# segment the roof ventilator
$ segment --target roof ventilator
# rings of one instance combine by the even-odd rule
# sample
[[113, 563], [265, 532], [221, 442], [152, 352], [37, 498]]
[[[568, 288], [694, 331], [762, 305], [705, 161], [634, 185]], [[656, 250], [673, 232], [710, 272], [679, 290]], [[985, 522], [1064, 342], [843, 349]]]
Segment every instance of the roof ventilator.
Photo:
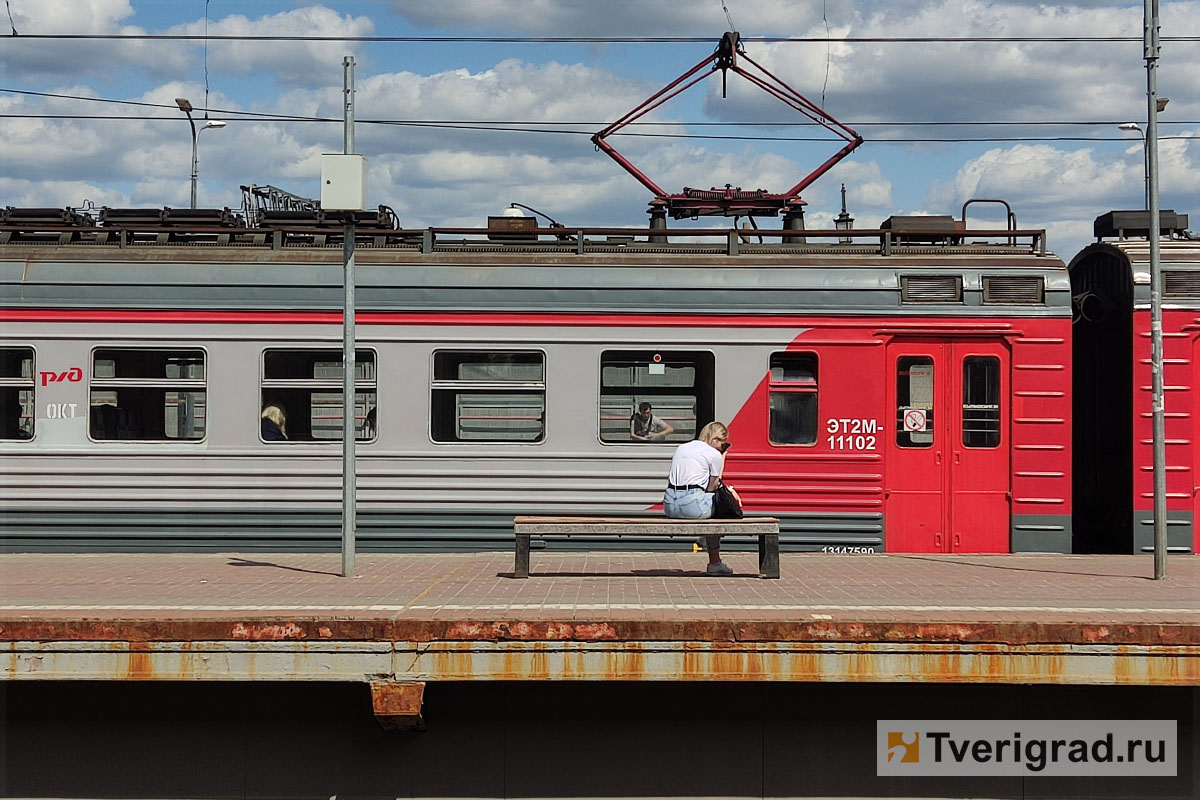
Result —
[[[1130, 238], [1149, 238], [1149, 211], [1141, 210], [1128, 210], [1126, 211], [1111, 211], [1096, 218], [1094, 222], [1094, 235], [1099, 240], [1108, 237], [1123, 239]], [[1178, 214], [1172, 210], [1160, 210], [1160, 234], [1165, 237], [1178, 236], [1185, 239], [1189, 222], [1188, 214]]]
[[983, 304], [1024, 305], [1043, 305], [1045, 301], [1044, 279], [1039, 276], [984, 276], [983, 281]]
[[1163, 272], [1164, 298], [1195, 299], [1200, 298], [1200, 271], [1186, 271], [1172, 270]]
[[963, 299], [963, 280], [961, 276], [917, 275], [901, 276], [901, 301], [905, 303], [961, 303]]

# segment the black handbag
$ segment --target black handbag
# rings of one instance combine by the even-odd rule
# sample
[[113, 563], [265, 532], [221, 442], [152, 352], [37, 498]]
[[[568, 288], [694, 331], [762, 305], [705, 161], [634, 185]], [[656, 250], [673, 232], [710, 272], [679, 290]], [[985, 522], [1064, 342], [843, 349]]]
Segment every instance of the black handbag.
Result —
[[713, 503], [713, 519], [743, 519], [743, 512], [740, 502], [728, 486], [727, 487], [722, 480], [717, 486]]

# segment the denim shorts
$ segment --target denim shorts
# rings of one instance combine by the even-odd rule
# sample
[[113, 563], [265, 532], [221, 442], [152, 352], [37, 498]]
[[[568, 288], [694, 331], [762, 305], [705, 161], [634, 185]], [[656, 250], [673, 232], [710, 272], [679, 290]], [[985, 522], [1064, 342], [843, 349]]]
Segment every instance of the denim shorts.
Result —
[[676, 490], [668, 487], [665, 491], [664, 498], [664, 510], [667, 517], [678, 519], [707, 519], [712, 518], [714, 493], [707, 493], [699, 489]]

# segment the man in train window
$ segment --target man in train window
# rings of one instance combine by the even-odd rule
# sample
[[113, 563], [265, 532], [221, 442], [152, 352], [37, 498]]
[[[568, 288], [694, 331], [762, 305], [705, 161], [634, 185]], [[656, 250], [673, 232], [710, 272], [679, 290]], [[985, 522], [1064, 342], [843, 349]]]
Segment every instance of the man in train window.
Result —
[[647, 442], [658, 442], [665, 441], [666, 437], [674, 432], [674, 428], [652, 413], [652, 405], [648, 402], [641, 402], [637, 411], [631, 417], [630, 435], [632, 440]]

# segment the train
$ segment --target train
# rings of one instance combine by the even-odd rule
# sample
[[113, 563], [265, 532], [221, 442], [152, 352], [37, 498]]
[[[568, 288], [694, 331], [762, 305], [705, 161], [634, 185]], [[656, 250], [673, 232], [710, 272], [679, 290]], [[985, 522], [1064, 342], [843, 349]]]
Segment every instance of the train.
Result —
[[[779, 517], [783, 549], [835, 553], [1141, 552], [1150, 548], [1152, 509], [1147, 213], [1117, 212], [1097, 218], [1097, 240], [1067, 263], [1047, 249], [1045, 231], [1016, 226], [974, 227], [962, 216], [893, 216], [875, 230], [539, 227], [532, 217], [497, 216], [479, 228], [404, 229], [381, 208], [350, 229], [333, 214], [247, 221], [225, 210], [111, 210], [99, 220], [67, 210], [7, 208], [0, 216], [0, 471], [4, 551], [337, 550], [340, 538], [343, 425], [352, 424], [356, 440], [357, 542], [360, 551], [468, 551], [510, 547], [515, 514], [658, 515], [672, 451], [712, 419], [727, 423], [732, 444], [724, 471], [750, 513]], [[1186, 232], [1187, 216], [1163, 212], [1168, 543], [1172, 552], [1196, 552], [1200, 337], [1200, 244]], [[342, 306], [347, 236], [354, 243], [356, 348], [353, 404], [342, 398]], [[632, 438], [632, 417], [643, 402], [674, 430], [657, 442]], [[270, 407], [283, 412], [285, 437], [264, 439], [261, 415]], [[547, 547], [609, 546], [574, 538]], [[634, 541], [615, 546], [675, 547], [679, 544]]]

